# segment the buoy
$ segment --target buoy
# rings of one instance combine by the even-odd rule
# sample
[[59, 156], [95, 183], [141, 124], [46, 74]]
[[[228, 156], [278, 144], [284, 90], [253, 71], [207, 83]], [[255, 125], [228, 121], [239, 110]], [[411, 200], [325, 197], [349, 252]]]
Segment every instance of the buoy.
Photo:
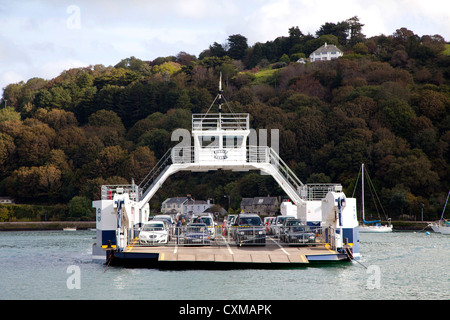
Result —
[[430, 235], [430, 232], [426, 231], [425, 235], [426, 233], [426, 235]]

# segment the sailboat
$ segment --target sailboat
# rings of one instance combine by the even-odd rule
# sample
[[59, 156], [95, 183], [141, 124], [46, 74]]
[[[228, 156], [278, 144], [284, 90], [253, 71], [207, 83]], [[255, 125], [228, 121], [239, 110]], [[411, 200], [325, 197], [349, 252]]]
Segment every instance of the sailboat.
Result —
[[362, 223], [359, 227], [359, 232], [362, 233], [383, 233], [392, 232], [393, 228], [390, 221], [392, 219], [388, 218], [387, 221], [388, 219], [388, 224], [386, 225], [381, 225], [381, 220], [366, 221], [365, 218], [364, 194], [364, 180], [365, 182], [364, 175], [365, 171], [364, 166], [364, 162], [361, 167], [362, 183]]
[[450, 221], [448, 221], [444, 219], [443, 218], [448, 200], [450, 195], [450, 190], [449, 190], [442, 214], [440, 219], [439, 222], [430, 224], [430, 225], [434, 232], [437, 232], [443, 234], [450, 235]]

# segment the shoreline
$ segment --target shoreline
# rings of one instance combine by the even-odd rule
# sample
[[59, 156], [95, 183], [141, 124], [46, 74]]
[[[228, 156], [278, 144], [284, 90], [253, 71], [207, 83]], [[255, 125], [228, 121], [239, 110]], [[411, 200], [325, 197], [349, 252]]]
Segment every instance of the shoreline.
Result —
[[78, 230], [96, 229], [96, 221], [39, 221], [35, 222], [29, 221], [31, 222], [0, 222], [0, 231], [26, 231], [49, 230], [61, 230], [65, 228], [75, 228]]

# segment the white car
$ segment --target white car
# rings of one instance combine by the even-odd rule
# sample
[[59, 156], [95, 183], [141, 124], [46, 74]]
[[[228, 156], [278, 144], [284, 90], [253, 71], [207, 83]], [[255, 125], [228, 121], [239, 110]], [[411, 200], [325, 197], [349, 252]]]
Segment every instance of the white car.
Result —
[[167, 228], [163, 221], [158, 221], [156, 220], [145, 223], [139, 235], [139, 244], [167, 244], [169, 239], [169, 233]]

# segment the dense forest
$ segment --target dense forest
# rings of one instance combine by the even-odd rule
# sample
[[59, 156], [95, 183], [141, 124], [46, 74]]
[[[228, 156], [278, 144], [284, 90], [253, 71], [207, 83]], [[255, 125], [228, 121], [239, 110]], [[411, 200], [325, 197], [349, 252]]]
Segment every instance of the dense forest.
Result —
[[[17, 203], [50, 204], [86, 202], [100, 197], [100, 185], [140, 182], [163, 154], [177, 142], [171, 141], [171, 133], [178, 128], [191, 129], [191, 113], [206, 112], [216, 94], [220, 72], [223, 76], [224, 92], [229, 108], [236, 112], [250, 113], [252, 129], [280, 129], [280, 155], [304, 183], [341, 183], [347, 195], [351, 197], [361, 163], [365, 163], [384, 208], [393, 219], [408, 216], [415, 219], [423, 205], [425, 219], [439, 219], [450, 184], [450, 47], [440, 35], [418, 35], [406, 28], [397, 29], [393, 34], [368, 38], [361, 32], [363, 25], [356, 16], [338, 23], [325, 23], [314, 35], [302, 33], [297, 26], [290, 28], [287, 36], [281, 36], [272, 41], [249, 45], [244, 35], [230, 35], [225, 44], [213, 43], [197, 57], [184, 52], [146, 62], [131, 56], [112, 66], [97, 65], [67, 70], [52, 80], [33, 78], [25, 82], [10, 84], [4, 89], [0, 113], [0, 196], [14, 197]], [[151, 209], [158, 211], [164, 198], [189, 194], [198, 199], [212, 199], [226, 208], [238, 209], [242, 197], [265, 196], [285, 196], [272, 177], [253, 172], [245, 174], [218, 171], [209, 173], [177, 173], [166, 182], [151, 201]], [[337, 45], [344, 53], [343, 57], [330, 61], [297, 63], [325, 43]]]

